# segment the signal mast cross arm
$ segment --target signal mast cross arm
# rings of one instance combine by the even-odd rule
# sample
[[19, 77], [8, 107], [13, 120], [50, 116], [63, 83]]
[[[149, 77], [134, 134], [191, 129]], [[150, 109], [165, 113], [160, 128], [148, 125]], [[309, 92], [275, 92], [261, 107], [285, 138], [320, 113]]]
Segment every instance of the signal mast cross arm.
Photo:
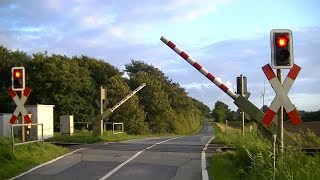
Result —
[[205, 76], [212, 82], [228, 95], [234, 100], [238, 98], [238, 95], [236, 94], [229, 88], [216, 78], [203, 67], [192, 58], [183, 51], [171, 41], [170, 41], [166, 38], [162, 36], [160, 40], [168, 46], [184, 59], [195, 68]]

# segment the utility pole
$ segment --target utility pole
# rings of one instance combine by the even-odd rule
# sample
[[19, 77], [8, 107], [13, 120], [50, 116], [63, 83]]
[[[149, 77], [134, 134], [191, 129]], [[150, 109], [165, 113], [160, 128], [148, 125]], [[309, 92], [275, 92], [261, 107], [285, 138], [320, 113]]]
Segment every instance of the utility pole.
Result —
[[[245, 97], [244, 96], [245, 90], [244, 85], [245, 87], [244, 78], [242, 74], [240, 75], [241, 81], [241, 96]], [[244, 127], [245, 113], [242, 109], [242, 136], [244, 139], [244, 131], [245, 133]]]
[[[102, 115], [104, 111], [104, 102], [106, 99], [106, 90], [102, 87], [104, 86], [100, 86], [100, 90], [99, 99], [97, 103], [98, 106], [100, 106], [100, 114]], [[93, 130], [95, 135], [102, 135], [103, 133], [103, 117], [97, 124], [93, 124]]]
[[[280, 151], [282, 154], [284, 151], [283, 134], [283, 105], [281, 105], [279, 110], [278, 111], [278, 135], [279, 141], [278, 143]], [[280, 83], [281, 85], [282, 83], [282, 73], [281, 69], [277, 69], [277, 78], [279, 79]]]

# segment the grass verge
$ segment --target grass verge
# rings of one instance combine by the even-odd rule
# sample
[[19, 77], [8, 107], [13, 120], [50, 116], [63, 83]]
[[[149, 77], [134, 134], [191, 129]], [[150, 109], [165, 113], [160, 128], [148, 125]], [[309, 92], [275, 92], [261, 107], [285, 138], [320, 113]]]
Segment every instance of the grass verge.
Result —
[[[272, 179], [272, 170], [273, 158], [272, 146], [267, 140], [259, 138], [256, 133], [246, 133], [244, 139], [242, 139], [241, 131], [237, 129], [228, 128], [226, 136], [224, 133], [223, 125], [219, 124], [214, 125], [216, 134], [216, 138], [213, 143], [220, 143], [236, 146], [236, 151], [223, 153], [219, 155], [213, 155], [210, 163], [209, 174], [211, 179]], [[278, 152], [276, 152], [277, 159], [276, 162], [276, 179], [281, 179], [285, 180], [294, 179], [320, 179], [320, 155], [309, 156], [302, 152], [296, 147], [288, 147], [282, 158], [280, 157]], [[306, 143], [307, 144], [314, 147], [318, 142], [319, 138], [312, 136], [308, 138], [303, 138]]]
[[127, 140], [135, 139], [152, 137], [165, 136], [175, 136], [172, 134], [162, 134], [142, 135], [132, 135], [125, 133], [127, 132], [117, 134], [113, 134], [112, 131], [105, 131], [102, 136], [93, 136], [92, 131], [84, 130], [76, 130], [74, 134], [70, 136], [62, 135], [59, 133], [55, 133], [54, 137], [53, 137], [47, 140], [49, 141], [54, 142], [76, 143], [87, 143], [106, 142], [115, 142]]
[[[54, 137], [48, 139], [48, 141], [53, 142], [75, 143], [86, 143], [107, 142], [115, 142], [127, 140], [144, 138], [159, 137], [176, 136], [178, 135], [172, 133], [158, 134], [137, 135], [132, 135], [125, 133], [127, 132], [117, 134], [113, 134], [112, 131], [105, 131], [102, 136], [93, 136], [92, 131], [84, 130], [76, 130], [74, 134], [71, 136], [62, 135], [59, 133], [55, 133]], [[182, 135], [193, 135], [198, 133], [202, 128], [205, 122], [201, 121], [200, 125], [191, 132]]]
[[29, 169], [34, 166], [38, 165], [55, 158], [64, 154], [68, 152], [68, 149], [66, 148], [56, 146], [49, 143], [32, 143], [23, 145], [15, 146], [15, 155], [12, 154], [11, 143], [9, 138], [0, 137], [0, 179], [7, 179], [12, 177]]

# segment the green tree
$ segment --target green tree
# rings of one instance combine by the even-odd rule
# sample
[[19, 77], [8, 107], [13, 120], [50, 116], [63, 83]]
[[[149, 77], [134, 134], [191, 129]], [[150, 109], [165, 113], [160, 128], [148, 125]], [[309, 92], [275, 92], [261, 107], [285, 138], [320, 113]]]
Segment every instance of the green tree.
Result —
[[207, 117], [208, 117], [212, 116], [210, 114], [211, 111], [209, 107], [202, 102], [201, 102], [198, 100], [194, 98], [191, 98], [193, 102], [194, 106], [198, 107], [196, 108], [199, 109], [201, 113]]
[[302, 121], [306, 122], [309, 121], [320, 121], [319, 116], [320, 118], [320, 110], [316, 111], [312, 111], [308, 112], [304, 111], [299, 111], [299, 114], [302, 120]]
[[108, 87], [110, 83], [109, 82], [110, 78], [114, 76], [121, 76], [122, 74], [118, 69], [107, 62], [106, 62], [102, 60], [98, 60], [94, 58], [82, 55], [83, 56], [74, 56], [71, 61], [76, 61], [80, 67], [82, 67], [88, 70], [89, 71], [89, 75], [93, 84], [95, 91], [93, 95], [93, 99], [91, 101], [87, 101], [91, 103], [91, 104], [95, 109], [95, 114], [101, 113], [100, 112], [100, 108], [96, 105], [95, 100], [100, 98], [100, 86]]
[[[130, 134], [144, 134], [148, 133], [149, 129], [148, 124], [144, 121], [145, 117], [145, 114], [141, 105], [139, 105], [139, 99], [137, 95], [134, 95], [122, 105], [117, 109], [113, 112], [109, 119], [112, 122], [124, 122], [124, 127], [126, 132]], [[130, 87], [125, 83], [124, 79], [120, 76], [114, 76], [109, 79], [108, 94], [109, 100], [108, 107], [111, 107], [115, 105], [131, 92]]]
[[29, 84], [33, 90], [30, 96], [30, 102], [33, 104], [39, 103], [40, 104], [51, 104], [55, 105], [54, 112], [55, 110], [55, 126], [58, 128], [59, 116], [64, 115], [74, 115], [76, 121], [88, 121], [94, 114], [94, 109], [91, 103], [87, 103], [92, 101], [93, 97], [96, 92], [90, 78], [88, 69], [84, 67], [79, 66], [76, 61], [71, 61], [68, 57], [60, 55], [54, 55], [48, 56], [42, 53], [33, 54], [33, 58], [28, 67], [28, 73], [31, 80]]
[[224, 103], [220, 101], [217, 101], [215, 104], [215, 106], [212, 112], [212, 115], [216, 122], [222, 122], [231, 114], [229, 108], [228, 110], [228, 105], [227, 105]]
[[88, 68], [89, 74], [97, 88], [101, 85], [108, 85], [109, 79], [114, 76], [119, 76], [123, 74], [115, 67], [111, 65], [105, 61], [101, 60], [97, 60], [97, 59], [85, 56], [75, 56], [71, 59], [79, 64], [79, 66], [86, 68], [87, 70]]
[[164, 74], [164, 73], [159, 70], [160, 69], [153, 67], [155, 66], [149, 65], [147, 64], [142, 61], [138, 60], [131, 60], [131, 63], [125, 65], [125, 72], [127, 72], [130, 78], [135, 76], [136, 74], [140, 72], [144, 72], [150, 76], [150, 77], [155, 78], [161, 81], [162, 82], [166, 81], [168, 79]]
[[146, 121], [148, 122], [151, 132], [155, 133], [159, 133], [174, 132], [175, 115], [173, 110], [170, 106], [170, 102], [169, 101], [168, 96], [163, 90], [161, 82], [151, 77], [145, 72], [138, 72], [135, 76], [130, 79], [131, 86], [136, 87], [142, 83], [146, 83], [146, 86], [139, 92], [140, 102], [143, 106], [146, 113]]

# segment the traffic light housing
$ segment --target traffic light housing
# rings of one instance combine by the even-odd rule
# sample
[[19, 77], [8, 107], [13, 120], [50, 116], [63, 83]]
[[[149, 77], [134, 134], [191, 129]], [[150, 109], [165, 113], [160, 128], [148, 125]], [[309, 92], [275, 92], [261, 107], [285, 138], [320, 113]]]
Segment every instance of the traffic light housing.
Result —
[[[241, 75], [238, 77], [237, 78], [237, 94], [243, 95], [247, 94], [247, 78], [245, 76]], [[242, 88], [243, 86], [243, 90]]]
[[12, 90], [17, 91], [23, 91], [25, 88], [25, 71], [24, 67], [13, 67], [11, 70], [12, 74], [11, 79], [12, 77]]
[[292, 34], [291, 30], [285, 29], [275, 29], [270, 32], [271, 46], [271, 63], [273, 68], [278, 69], [288, 69], [292, 68], [294, 63], [293, 60], [293, 45]]

